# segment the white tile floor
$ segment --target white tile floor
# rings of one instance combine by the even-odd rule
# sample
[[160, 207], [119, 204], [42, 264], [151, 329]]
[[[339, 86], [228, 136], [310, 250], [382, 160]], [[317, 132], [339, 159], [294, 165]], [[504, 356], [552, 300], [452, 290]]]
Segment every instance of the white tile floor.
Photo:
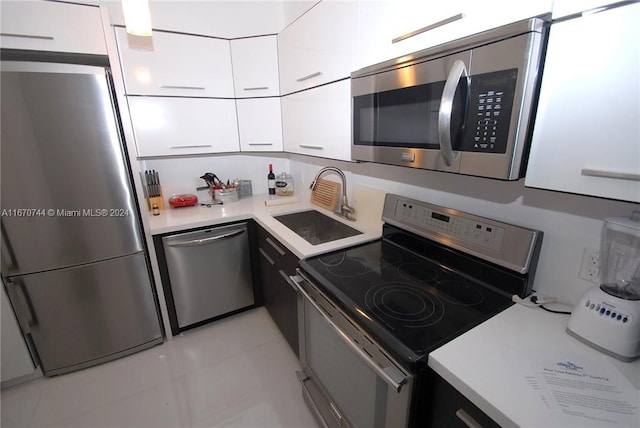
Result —
[[80, 427], [84, 428], [111, 427], [123, 428], [138, 427], [231, 427], [243, 428], [264, 427], [318, 427], [301, 397], [300, 387], [295, 372], [299, 367], [298, 361], [264, 308], [257, 308], [187, 332], [161, 345], [134, 355], [84, 370], [52, 378], [42, 378], [1, 391], [1, 424], [2, 428], [19, 427]]

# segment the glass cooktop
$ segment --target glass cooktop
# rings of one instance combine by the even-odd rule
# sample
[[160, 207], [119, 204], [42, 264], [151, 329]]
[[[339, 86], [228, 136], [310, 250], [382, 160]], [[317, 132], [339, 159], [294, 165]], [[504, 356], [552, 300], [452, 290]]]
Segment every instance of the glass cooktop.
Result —
[[300, 266], [309, 279], [367, 329], [372, 336], [393, 350], [397, 357], [410, 365], [418, 361], [426, 362], [426, 357], [429, 352], [504, 309], [512, 304], [510, 298], [487, 287], [458, 271], [413, 253], [385, 240], [379, 240], [367, 244], [301, 260]]

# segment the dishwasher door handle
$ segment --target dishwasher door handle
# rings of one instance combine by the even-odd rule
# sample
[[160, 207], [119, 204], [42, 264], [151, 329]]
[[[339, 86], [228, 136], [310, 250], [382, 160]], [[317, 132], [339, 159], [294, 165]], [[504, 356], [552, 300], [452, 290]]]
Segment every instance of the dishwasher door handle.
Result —
[[221, 235], [199, 239], [195, 239], [187, 241], [172, 242], [167, 244], [168, 246], [173, 247], [189, 247], [208, 244], [214, 242], [231, 238], [244, 234], [245, 230], [238, 230], [233, 232]]

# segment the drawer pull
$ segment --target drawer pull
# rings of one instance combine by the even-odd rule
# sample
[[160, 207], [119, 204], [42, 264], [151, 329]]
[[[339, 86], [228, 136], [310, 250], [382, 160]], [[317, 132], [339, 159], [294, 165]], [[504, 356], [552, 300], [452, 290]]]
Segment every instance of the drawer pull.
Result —
[[203, 87], [191, 86], [171, 85], [161, 85], [160, 87], [163, 89], [178, 89], [197, 90], [204, 90], [207, 88]]
[[298, 293], [298, 289], [296, 285], [292, 281], [289, 276], [283, 271], [285, 270], [279, 270], [279, 273], [281, 276], [293, 290], [297, 293]]
[[466, 411], [462, 409], [458, 409], [455, 414], [458, 419], [464, 423], [467, 427], [472, 428], [482, 428], [482, 425], [480, 424], [471, 417]]
[[180, 149], [199, 148], [212, 147], [212, 145], [210, 144], [202, 144], [200, 145], [175, 145], [168, 147], [171, 149]]
[[45, 36], [35, 35], [25, 34], [11, 33], [7, 33], [1, 32], [0, 36], [10, 37], [21, 38], [31, 39], [44, 40], [54, 40], [54, 36]]
[[249, 142], [248, 145], [251, 146], [271, 146], [274, 144], [271, 142]]
[[322, 75], [322, 72], [318, 71], [318, 72], [313, 73], [306, 76], [301, 77], [296, 80], [298, 82], [302, 82], [313, 78]]
[[464, 13], [460, 13], [450, 17], [429, 25], [402, 35], [391, 40], [392, 44], [394, 44], [415, 36], [429, 31], [434, 29], [448, 24], [464, 18]]
[[584, 176], [608, 178], [621, 179], [635, 181], [640, 181], [640, 174], [636, 173], [618, 171], [614, 171], [594, 169], [584, 168], [580, 173]]
[[302, 148], [318, 150], [324, 150], [324, 146], [315, 145], [303, 144], [299, 144], [299, 147]]
[[275, 265], [275, 261], [261, 248], [258, 248], [259, 253], [264, 257], [271, 266]]
[[248, 91], [266, 90], [270, 89], [269, 88], [268, 86], [264, 86], [262, 87], [249, 87], [243, 88], [243, 90]]
[[266, 242], [271, 246], [282, 256], [286, 255], [286, 252], [279, 247], [272, 239], [268, 238], [266, 238]]

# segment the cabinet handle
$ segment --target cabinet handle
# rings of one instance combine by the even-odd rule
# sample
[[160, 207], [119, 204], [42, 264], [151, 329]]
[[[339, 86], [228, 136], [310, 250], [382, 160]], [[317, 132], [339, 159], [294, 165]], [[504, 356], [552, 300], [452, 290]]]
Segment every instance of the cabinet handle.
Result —
[[482, 428], [482, 425], [480, 424], [471, 417], [466, 411], [462, 409], [458, 409], [455, 414], [458, 419], [464, 423], [467, 427], [472, 428]]
[[271, 142], [249, 142], [248, 145], [251, 146], [271, 146], [274, 144]]
[[31, 310], [31, 303], [25, 287], [21, 279], [14, 280], [8, 279], [5, 282], [7, 294], [10, 298], [15, 312], [16, 318], [23, 334], [30, 334], [31, 330], [30, 327], [37, 324], [37, 320]]
[[173, 247], [190, 247], [194, 246], [203, 245], [210, 243], [235, 237], [244, 233], [244, 229], [217, 236], [199, 239], [196, 239], [187, 241], [183, 241], [168, 243], [168, 246]]
[[248, 91], [266, 90], [270, 89], [269, 88], [268, 86], [264, 86], [262, 87], [249, 87], [243, 88], [243, 90]]
[[415, 36], [429, 31], [434, 29], [448, 24], [464, 18], [464, 13], [460, 13], [447, 18], [419, 29], [415, 30], [392, 39], [391, 43], [394, 44]]
[[267, 237], [266, 240], [267, 243], [271, 246], [282, 256], [286, 255], [286, 252], [279, 247], [274, 241]]
[[10, 37], [21, 38], [31, 39], [44, 40], [54, 40], [54, 36], [45, 36], [26, 34], [11, 33], [7, 33], [1, 32], [0, 36]]
[[324, 150], [324, 146], [314, 145], [303, 144], [299, 144], [299, 147], [302, 148], [318, 150]]
[[258, 248], [259, 253], [265, 258], [270, 265], [275, 265], [275, 261], [261, 248]]
[[175, 145], [168, 147], [171, 149], [180, 149], [197, 148], [212, 147], [212, 145], [210, 144], [202, 144], [200, 145]]
[[318, 71], [318, 72], [313, 73], [303, 77], [297, 79], [296, 81], [298, 82], [302, 82], [318, 76], [322, 75], [322, 72]]
[[640, 174], [636, 173], [617, 171], [613, 171], [594, 169], [585, 168], [581, 170], [581, 174], [584, 176], [600, 177], [607, 178], [621, 179], [635, 181], [640, 181]]
[[160, 88], [165, 89], [178, 89], [197, 90], [204, 90], [207, 88], [203, 87], [190, 86], [172, 85], [161, 85]]

